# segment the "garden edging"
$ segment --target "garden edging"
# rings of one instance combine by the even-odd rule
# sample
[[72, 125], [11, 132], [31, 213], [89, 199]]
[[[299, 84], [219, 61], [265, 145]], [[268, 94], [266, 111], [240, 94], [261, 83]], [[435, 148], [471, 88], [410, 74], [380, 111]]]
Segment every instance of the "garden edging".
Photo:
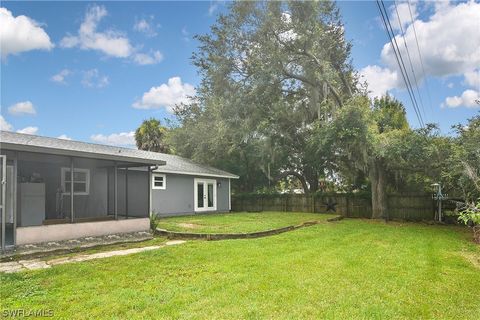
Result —
[[[241, 239], [256, 238], [265, 237], [274, 235], [314, 225], [321, 223], [318, 221], [308, 221], [301, 224], [288, 226], [276, 229], [273, 229], [262, 231], [246, 233], [199, 233], [183, 232], [171, 231], [164, 229], [157, 228], [155, 233], [156, 235], [165, 236], [170, 239], [191, 239], [214, 240]], [[338, 217], [331, 218], [326, 221], [336, 221], [341, 219]]]

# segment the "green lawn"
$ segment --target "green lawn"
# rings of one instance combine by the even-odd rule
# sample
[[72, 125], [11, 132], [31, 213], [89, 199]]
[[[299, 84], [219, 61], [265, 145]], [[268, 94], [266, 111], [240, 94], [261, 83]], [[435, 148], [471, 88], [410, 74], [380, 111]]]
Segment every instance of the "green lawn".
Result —
[[309, 221], [321, 221], [326, 222], [326, 219], [336, 216], [328, 214], [300, 213], [296, 212], [287, 214], [283, 212], [260, 212], [256, 213], [246, 212], [241, 213], [213, 214], [190, 216], [185, 216], [164, 218], [160, 218], [158, 227], [172, 231], [180, 231], [200, 233], [237, 233], [261, 231], [289, 226], [290, 225], [297, 225]]
[[[316, 319], [334, 318], [339, 319], [478, 319], [480, 314], [480, 248], [469, 241], [470, 235], [460, 228], [453, 227], [392, 223], [348, 219], [333, 223], [324, 223], [271, 237], [243, 240], [213, 241], [191, 241], [184, 244], [138, 254], [54, 267], [50, 269], [0, 276], [1, 313], [6, 309], [53, 309], [56, 316], [71, 319], [99, 318], [116, 319], [166, 318], [225, 319], [303, 318]], [[292, 220], [288, 213], [283, 213], [285, 221], [288, 226]], [[209, 215], [199, 219], [211, 219]]]

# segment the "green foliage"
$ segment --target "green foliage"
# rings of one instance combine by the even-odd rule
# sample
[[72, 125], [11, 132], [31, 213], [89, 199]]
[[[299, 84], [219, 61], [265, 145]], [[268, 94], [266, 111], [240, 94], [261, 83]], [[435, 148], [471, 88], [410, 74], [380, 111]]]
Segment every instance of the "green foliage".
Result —
[[170, 153], [170, 148], [165, 142], [167, 132], [167, 128], [162, 126], [160, 120], [152, 118], [151, 119], [143, 121], [139, 128], [136, 129], [135, 134], [135, 138], [138, 149], [143, 150], [149, 151], [166, 153]]
[[453, 138], [448, 158], [445, 162], [445, 168], [442, 172], [442, 176], [449, 186], [461, 191], [461, 195], [468, 201], [473, 201], [480, 198], [480, 113], [469, 119], [466, 125], [458, 125], [454, 126], [458, 137]]
[[195, 100], [187, 105], [176, 106], [175, 111], [179, 125], [169, 133], [168, 142], [180, 155], [236, 173], [241, 178], [233, 184], [234, 191], [265, 193], [303, 188], [305, 192], [328, 191], [342, 191], [349, 192], [371, 188], [373, 200], [382, 201], [382, 195], [387, 192], [430, 192], [432, 183], [440, 182], [449, 195], [470, 200], [480, 197], [480, 116], [472, 117], [466, 125], [455, 126], [457, 136], [442, 136], [437, 126], [429, 123], [425, 128], [415, 130], [409, 127], [404, 106], [394, 98], [386, 96], [370, 101], [359, 87], [357, 77], [350, 61], [351, 44], [345, 39], [340, 13], [332, 1], [236, 1], [228, 4], [228, 9], [212, 27], [210, 33], [198, 36], [199, 48], [193, 55], [193, 61], [202, 77]]
[[480, 225], [480, 198], [479, 200], [476, 204], [474, 203], [468, 204], [466, 208], [459, 212], [458, 220], [466, 224], [472, 223], [474, 225]]
[[159, 224], [158, 218], [158, 214], [152, 211], [149, 217], [150, 225], [150, 229], [153, 233], [154, 232], [156, 231]]
[[473, 226], [474, 241], [480, 244], [480, 199], [478, 199], [477, 203], [469, 203], [466, 208], [459, 212], [458, 219], [460, 221], [467, 225], [471, 224], [472, 228]]
[[171, 141], [179, 154], [240, 174], [238, 186], [241, 191], [251, 191], [275, 184], [279, 180], [291, 177], [297, 178], [305, 191], [317, 191], [319, 179], [333, 172], [328, 163], [328, 153], [321, 157], [315, 156], [308, 147], [308, 140], [314, 124], [327, 121], [335, 110], [345, 103], [356, 89], [356, 78], [349, 60], [350, 44], [345, 39], [339, 12], [334, 3], [329, 1], [290, 1], [280, 2], [260, 1], [256, 2], [238, 1], [230, 3], [228, 13], [220, 16], [209, 34], [197, 36], [201, 46], [193, 56], [193, 61], [203, 78], [195, 102], [188, 105], [177, 106], [176, 111], [180, 126], [173, 131]]

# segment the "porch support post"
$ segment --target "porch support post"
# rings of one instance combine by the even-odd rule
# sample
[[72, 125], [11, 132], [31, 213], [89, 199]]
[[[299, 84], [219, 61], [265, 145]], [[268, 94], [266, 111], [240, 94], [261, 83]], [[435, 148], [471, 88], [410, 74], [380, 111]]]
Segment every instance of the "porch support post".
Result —
[[152, 213], [152, 187], [151, 182], [152, 184], [151, 172], [151, 168], [149, 165], [147, 168], [148, 192], [147, 191], [148, 197], [148, 210], [147, 214], [149, 218]]
[[117, 220], [118, 218], [118, 207], [117, 203], [118, 197], [118, 176], [117, 178], [118, 170], [117, 164], [115, 161], [114, 170], [114, 205], [114, 219]]
[[75, 222], [74, 221], [74, 159], [72, 156], [70, 159], [70, 203], [71, 219], [71, 223]]
[[128, 218], [128, 184], [128, 167], [126, 167], [125, 170], [125, 213], [127, 220]]
[[6, 207], [6, 203], [5, 199], [6, 193], [6, 155], [0, 158], [1, 164], [1, 182], [0, 180], [1, 185], [0, 187], [2, 195], [1, 196], [1, 241], [0, 239], [1, 247], [1, 252], [5, 252], [5, 242], [6, 236], [5, 238], [6, 226], [6, 215], [5, 211]]
[[14, 227], [13, 234], [13, 244], [16, 245], [16, 240], [17, 220], [17, 184], [18, 164], [18, 152], [15, 152], [15, 156], [13, 162], [14, 166], [13, 169], [13, 179], [12, 183], [13, 193], [13, 218], [14, 224], [13, 229]]

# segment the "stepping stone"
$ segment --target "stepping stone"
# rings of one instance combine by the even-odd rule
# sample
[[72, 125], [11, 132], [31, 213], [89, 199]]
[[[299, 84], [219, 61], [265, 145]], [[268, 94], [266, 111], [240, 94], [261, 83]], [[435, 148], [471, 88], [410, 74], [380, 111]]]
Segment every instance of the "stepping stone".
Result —
[[181, 240], [172, 240], [168, 241], [164, 244], [168, 246], [182, 244], [186, 242], [187, 241]]

